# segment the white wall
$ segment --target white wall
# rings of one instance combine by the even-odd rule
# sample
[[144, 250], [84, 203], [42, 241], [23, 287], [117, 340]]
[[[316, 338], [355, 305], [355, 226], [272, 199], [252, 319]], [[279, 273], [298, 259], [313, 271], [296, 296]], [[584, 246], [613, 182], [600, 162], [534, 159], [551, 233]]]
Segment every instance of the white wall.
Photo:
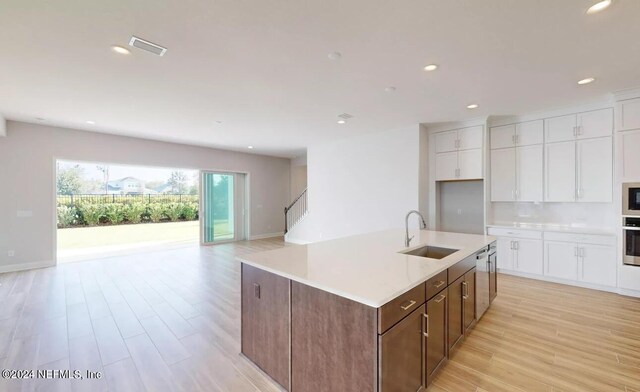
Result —
[[[249, 173], [250, 211], [250, 236], [255, 236], [282, 233], [284, 226], [283, 208], [289, 200], [290, 160], [279, 158], [117, 136], [8, 121], [8, 137], [0, 139], [0, 212], [0, 271], [49, 265], [54, 261], [55, 222], [54, 197], [55, 159], [61, 159], [193, 169], [204, 169], [243, 172]], [[28, 211], [33, 216], [19, 217], [18, 211]], [[15, 257], [8, 257], [7, 250], [15, 250]]]
[[292, 201], [301, 194], [301, 193], [307, 186], [307, 163], [306, 156], [292, 159], [291, 158], [290, 178], [290, 200]]
[[[362, 136], [309, 147], [307, 154], [308, 169], [309, 215], [298, 226], [294, 227], [290, 235], [291, 240], [297, 242], [311, 242], [404, 226], [404, 217], [409, 210], [419, 208], [420, 127], [416, 125], [408, 128]], [[411, 225], [417, 225], [414, 216]]]
[[0, 114], [0, 137], [5, 137], [6, 135], [6, 121], [4, 117]]

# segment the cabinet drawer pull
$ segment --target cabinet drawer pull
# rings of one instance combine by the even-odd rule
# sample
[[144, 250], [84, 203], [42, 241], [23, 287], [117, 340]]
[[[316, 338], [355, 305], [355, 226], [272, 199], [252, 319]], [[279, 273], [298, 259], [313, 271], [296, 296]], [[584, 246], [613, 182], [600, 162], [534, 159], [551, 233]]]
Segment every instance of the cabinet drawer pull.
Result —
[[442, 287], [445, 283], [445, 281], [440, 281], [432, 286], [435, 288], [439, 288]]
[[425, 313], [424, 312], [423, 316], [425, 320], [425, 332], [423, 332], [424, 337], [429, 337], [429, 315]]
[[404, 303], [407, 305], [400, 305], [401, 308], [406, 311], [407, 310], [416, 304], [417, 302], [413, 300], [411, 300]]
[[463, 299], [468, 299], [468, 283], [466, 282], [462, 282], [462, 289]]
[[446, 297], [445, 295], [441, 295], [439, 298], [434, 300], [437, 303], [439, 303], [443, 301]]

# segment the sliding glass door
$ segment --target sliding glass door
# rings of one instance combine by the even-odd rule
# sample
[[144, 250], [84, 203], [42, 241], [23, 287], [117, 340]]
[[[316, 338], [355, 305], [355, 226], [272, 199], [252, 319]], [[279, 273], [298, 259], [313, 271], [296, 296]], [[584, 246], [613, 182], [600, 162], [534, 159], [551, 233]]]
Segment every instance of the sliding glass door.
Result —
[[201, 211], [202, 209], [202, 243], [207, 244], [223, 241], [231, 241], [237, 239], [238, 235], [237, 224], [238, 219], [236, 211], [243, 211], [242, 206], [236, 206], [237, 202], [236, 193], [236, 174], [232, 173], [206, 172], [202, 172], [202, 187], [203, 193]]

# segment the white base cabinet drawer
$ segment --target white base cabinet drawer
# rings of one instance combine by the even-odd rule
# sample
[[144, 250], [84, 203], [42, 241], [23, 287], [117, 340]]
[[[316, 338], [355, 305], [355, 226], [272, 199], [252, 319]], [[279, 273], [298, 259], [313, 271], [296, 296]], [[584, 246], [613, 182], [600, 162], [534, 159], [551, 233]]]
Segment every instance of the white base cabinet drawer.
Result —
[[515, 229], [499, 227], [490, 227], [488, 230], [488, 234], [493, 236], [500, 237], [509, 237], [531, 239], [542, 239], [543, 235], [541, 231], [533, 230]]
[[570, 242], [575, 243], [590, 244], [603, 245], [616, 246], [616, 237], [614, 236], [603, 235], [583, 234], [573, 233], [551, 232], [544, 232], [544, 240], [557, 241]]

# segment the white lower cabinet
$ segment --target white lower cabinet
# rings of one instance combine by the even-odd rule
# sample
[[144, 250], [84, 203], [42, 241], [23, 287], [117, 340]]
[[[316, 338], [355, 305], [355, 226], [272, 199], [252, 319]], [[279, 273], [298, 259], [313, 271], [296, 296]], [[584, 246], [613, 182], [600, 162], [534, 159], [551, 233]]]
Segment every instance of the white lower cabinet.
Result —
[[497, 256], [497, 267], [500, 269], [513, 270], [514, 266], [514, 253], [512, 247], [513, 243], [511, 238], [498, 237], [497, 242], [497, 246], [496, 250]]
[[617, 273], [616, 264], [616, 249], [612, 246], [608, 246], [588, 244], [581, 244], [578, 251], [581, 262], [581, 272], [579, 279], [585, 282], [609, 286], [615, 286]]
[[542, 241], [537, 239], [510, 237], [498, 237], [497, 244], [497, 265], [499, 269], [512, 270], [532, 274], [543, 274], [543, 268]]
[[545, 275], [558, 278], [583, 282], [607, 286], [616, 286], [616, 277], [617, 273], [616, 264], [616, 250], [614, 246], [565, 242], [545, 241]]
[[514, 239], [515, 255], [515, 270], [518, 271], [533, 274], [543, 274], [543, 264], [542, 241], [538, 240], [524, 239]]
[[611, 287], [617, 287], [616, 237], [612, 235], [596, 235], [559, 232], [524, 230], [517, 230], [506, 228], [490, 227], [487, 234], [497, 236], [497, 265], [500, 270], [514, 271], [572, 281]]
[[545, 241], [545, 275], [558, 278], [570, 280], [578, 280], [578, 268], [577, 245], [573, 243], [550, 241]]

